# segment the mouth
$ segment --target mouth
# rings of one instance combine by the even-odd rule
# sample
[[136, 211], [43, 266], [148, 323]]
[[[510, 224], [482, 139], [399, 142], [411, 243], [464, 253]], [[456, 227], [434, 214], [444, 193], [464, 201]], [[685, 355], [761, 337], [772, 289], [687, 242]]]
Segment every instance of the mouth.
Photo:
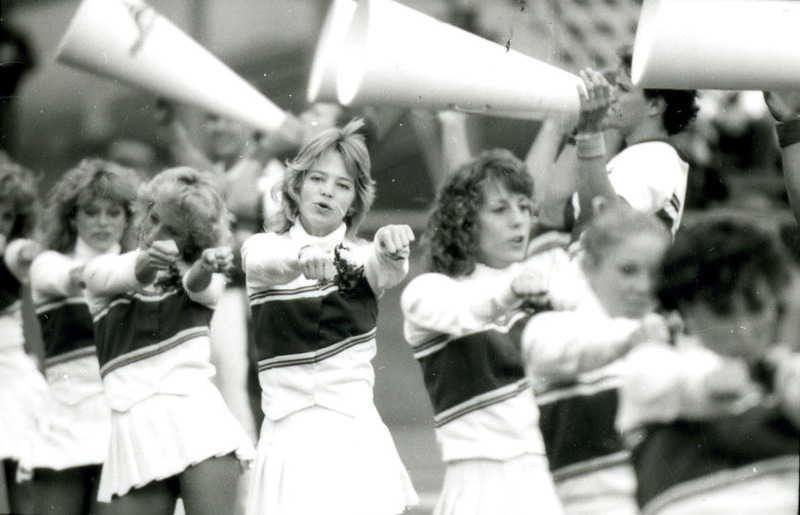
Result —
[[314, 203], [314, 205], [323, 210], [332, 210], [332, 206], [331, 205], [327, 203], [322, 201], [319, 201]]
[[508, 241], [513, 245], [517, 246], [519, 245], [523, 245], [525, 242], [525, 237], [521, 235], [512, 238]]

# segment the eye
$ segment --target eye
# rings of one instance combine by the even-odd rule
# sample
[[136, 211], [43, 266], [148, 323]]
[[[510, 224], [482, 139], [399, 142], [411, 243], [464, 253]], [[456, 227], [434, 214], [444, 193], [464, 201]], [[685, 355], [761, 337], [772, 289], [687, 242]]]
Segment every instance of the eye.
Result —
[[341, 189], [347, 191], [351, 191], [353, 187], [352, 183], [345, 181], [341, 181], [337, 183], [337, 186]]
[[111, 207], [113, 208], [109, 208], [106, 212], [107, 216], [112, 217], [119, 217], [124, 215], [124, 210], [120, 207]]

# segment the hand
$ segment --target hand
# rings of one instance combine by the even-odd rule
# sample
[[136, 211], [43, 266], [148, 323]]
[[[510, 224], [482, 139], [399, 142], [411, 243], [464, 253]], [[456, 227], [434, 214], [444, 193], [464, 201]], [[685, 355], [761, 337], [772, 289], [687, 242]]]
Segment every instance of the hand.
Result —
[[176, 243], [172, 240], [155, 241], [150, 247], [140, 254], [145, 255], [142, 259], [146, 260], [148, 268], [159, 271], [168, 269], [170, 265], [174, 263], [181, 257]]
[[211, 273], [226, 273], [232, 269], [234, 256], [232, 250], [228, 247], [221, 247], [217, 248], [213, 248], [205, 249], [201, 256], [201, 261], [202, 269]]
[[792, 92], [781, 92], [781, 93], [765, 91], [763, 95], [768, 108], [774, 119], [778, 122], [785, 122], [800, 117], [800, 91]]
[[751, 378], [747, 365], [743, 360], [733, 359], [726, 359], [703, 379], [703, 384], [707, 397], [716, 404], [721, 413], [735, 413], [742, 400], [752, 396], [758, 391]]
[[519, 298], [529, 298], [537, 302], [542, 301], [548, 294], [548, 278], [542, 274], [528, 269], [524, 269], [512, 278], [510, 287], [513, 294]]
[[85, 266], [85, 264], [74, 267], [70, 270], [69, 275], [69, 280], [72, 287], [79, 288], [85, 288], [85, 282], [83, 278], [83, 274]]
[[299, 266], [302, 273], [306, 278], [311, 280], [328, 281], [332, 280], [336, 274], [336, 270], [333, 263], [333, 251], [324, 251], [311, 244], [300, 249], [298, 256]]
[[35, 258], [42, 252], [44, 251], [44, 247], [37, 241], [29, 239], [22, 240], [22, 241], [18, 256], [18, 264], [22, 269], [27, 270], [30, 266]]
[[410, 243], [414, 241], [415, 237], [411, 228], [407, 225], [387, 225], [379, 229], [375, 234], [374, 241], [378, 246], [379, 251], [385, 256], [394, 260], [403, 260], [408, 258], [410, 254]]
[[590, 68], [579, 71], [579, 75], [583, 82], [578, 88], [580, 103], [580, 112], [577, 126], [578, 132], [587, 133], [600, 132], [612, 101], [612, 94], [613, 88], [603, 74]]
[[644, 342], [660, 342], [667, 343], [671, 341], [671, 336], [670, 327], [666, 319], [660, 315], [655, 313], [651, 313], [646, 315], [641, 319], [640, 326], [632, 332], [628, 339], [630, 349]]

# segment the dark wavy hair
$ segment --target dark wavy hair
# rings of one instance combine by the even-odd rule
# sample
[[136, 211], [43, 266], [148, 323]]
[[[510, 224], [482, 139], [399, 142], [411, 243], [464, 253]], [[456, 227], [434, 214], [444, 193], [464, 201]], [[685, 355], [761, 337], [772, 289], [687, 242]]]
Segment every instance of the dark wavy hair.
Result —
[[72, 251], [77, 240], [77, 230], [73, 224], [78, 208], [98, 199], [107, 199], [120, 205], [126, 213], [126, 230], [121, 243], [124, 247], [131, 246], [130, 235], [134, 213], [134, 206], [140, 181], [136, 171], [102, 159], [90, 158], [82, 161], [74, 168], [68, 171], [52, 188], [47, 197], [47, 206], [45, 215], [42, 219], [42, 242], [47, 248], [63, 253]]
[[[693, 90], [663, 89], [656, 89], [644, 88], [643, 93], [646, 99], [662, 98], [665, 103], [665, 109], [661, 119], [668, 134], [673, 135], [682, 132], [696, 117], [699, 110], [696, 104], [697, 92]], [[626, 46], [618, 50], [618, 55], [629, 76], [631, 72], [632, 60], [632, 47]]]
[[201, 172], [189, 167], [177, 167], [162, 171], [142, 187], [139, 194], [140, 228], [140, 239], [143, 238], [146, 225], [146, 218], [157, 201], [167, 203], [177, 208], [180, 218], [170, 222], [185, 231], [188, 237], [188, 243], [183, 251], [183, 259], [188, 262], [193, 262], [199, 259], [205, 249], [232, 243], [230, 227], [231, 216], [226, 207], [212, 175], [207, 172]]
[[35, 228], [36, 212], [39, 206], [37, 194], [37, 181], [34, 173], [20, 165], [12, 162], [2, 162], [0, 166], [0, 201], [5, 202], [11, 205], [16, 216], [11, 232], [8, 237], [9, 241], [17, 238], [30, 236]]
[[533, 197], [533, 182], [525, 164], [508, 150], [497, 149], [484, 152], [474, 159], [458, 168], [440, 187], [430, 216], [424, 241], [427, 250], [428, 270], [454, 277], [468, 275], [475, 270], [479, 230], [477, 222], [478, 213], [485, 204], [484, 185], [489, 181], [498, 181], [510, 191], [529, 197]]
[[370, 174], [371, 163], [364, 135], [359, 132], [364, 126], [363, 119], [353, 119], [342, 128], [334, 128], [323, 131], [302, 147], [296, 157], [288, 163], [283, 182], [279, 186], [282, 199], [282, 215], [270, 228], [280, 233], [288, 230], [295, 222], [299, 214], [299, 203], [300, 193], [305, 177], [322, 155], [329, 151], [334, 151], [340, 154], [347, 170], [355, 184], [355, 198], [351, 207], [344, 217], [348, 236], [353, 237], [370, 208], [375, 198], [375, 183]]
[[656, 293], [663, 307], [669, 310], [680, 310], [689, 304], [703, 303], [717, 314], [726, 315], [732, 312], [732, 297], [737, 293], [742, 293], [748, 309], [759, 311], [762, 306], [755, 292], [762, 279], [775, 295], [781, 294], [791, 278], [790, 259], [776, 237], [755, 225], [741, 220], [727, 218], [719, 220], [702, 221], [690, 226], [683, 227], [677, 234], [674, 242], [664, 256], [656, 289]]

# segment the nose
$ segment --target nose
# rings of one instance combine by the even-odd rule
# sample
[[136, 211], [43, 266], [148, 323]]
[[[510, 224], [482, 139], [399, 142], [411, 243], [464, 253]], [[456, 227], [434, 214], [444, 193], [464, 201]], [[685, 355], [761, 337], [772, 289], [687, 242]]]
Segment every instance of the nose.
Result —
[[654, 281], [652, 276], [648, 273], [642, 273], [636, 275], [636, 277], [632, 279], [631, 284], [632, 289], [637, 293], [644, 295], [648, 295], [652, 294], [654, 285]]
[[510, 213], [509, 220], [512, 227], [517, 227], [523, 224], [529, 218], [528, 213], [518, 206], [512, 204], [509, 214]]
[[322, 194], [332, 199], [335, 185], [335, 181], [331, 180], [326, 180], [320, 186], [321, 190], [320, 190]]

